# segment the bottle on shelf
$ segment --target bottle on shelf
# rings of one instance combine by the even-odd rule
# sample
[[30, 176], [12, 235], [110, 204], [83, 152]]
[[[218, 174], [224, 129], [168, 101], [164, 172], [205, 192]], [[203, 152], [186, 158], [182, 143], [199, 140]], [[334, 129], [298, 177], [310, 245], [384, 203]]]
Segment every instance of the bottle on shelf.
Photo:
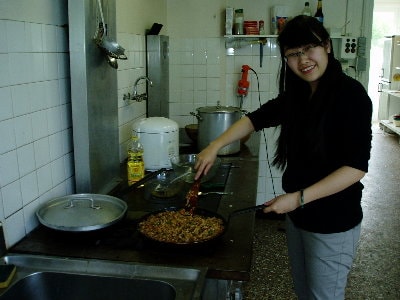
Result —
[[138, 136], [134, 135], [131, 139], [130, 143], [128, 147], [127, 173], [128, 185], [131, 185], [136, 182], [143, 178], [145, 173], [143, 155], [144, 151], [143, 147], [140, 142]]
[[317, 10], [314, 16], [316, 18], [322, 23], [323, 23], [324, 17], [324, 15], [322, 9], [322, 0], [318, 0], [317, 6]]
[[244, 33], [244, 18], [243, 9], [236, 9], [235, 12], [234, 33], [236, 35], [243, 35]]
[[270, 31], [272, 35], [277, 35], [278, 33], [278, 29], [276, 21], [276, 17], [272, 17], [271, 20], [271, 29]]
[[301, 13], [301, 15], [312, 16], [312, 14], [309, 4], [309, 2], [305, 2], [305, 5]]
[[264, 22], [265, 21], [261, 20], [259, 22], [259, 33], [260, 35], [264, 35], [265, 33]]

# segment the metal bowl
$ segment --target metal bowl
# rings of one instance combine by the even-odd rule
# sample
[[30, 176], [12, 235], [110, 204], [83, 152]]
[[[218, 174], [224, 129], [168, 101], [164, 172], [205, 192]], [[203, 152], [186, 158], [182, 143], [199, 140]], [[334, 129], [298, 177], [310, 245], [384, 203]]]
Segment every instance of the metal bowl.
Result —
[[168, 170], [170, 171], [165, 171], [156, 176], [156, 178], [152, 180], [147, 184], [145, 185], [145, 189], [147, 192], [147, 196], [150, 196], [158, 198], [171, 198], [176, 196], [181, 193], [184, 185], [183, 181], [177, 176], [173, 170]]

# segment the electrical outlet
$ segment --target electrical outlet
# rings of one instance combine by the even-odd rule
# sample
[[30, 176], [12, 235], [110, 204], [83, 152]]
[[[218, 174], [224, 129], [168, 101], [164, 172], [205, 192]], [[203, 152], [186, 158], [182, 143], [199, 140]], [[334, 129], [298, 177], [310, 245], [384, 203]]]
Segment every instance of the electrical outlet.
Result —
[[358, 43], [358, 39], [355, 37], [342, 37], [341, 39], [340, 52], [340, 57], [343, 59], [352, 59], [356, 58], [357, 54]]

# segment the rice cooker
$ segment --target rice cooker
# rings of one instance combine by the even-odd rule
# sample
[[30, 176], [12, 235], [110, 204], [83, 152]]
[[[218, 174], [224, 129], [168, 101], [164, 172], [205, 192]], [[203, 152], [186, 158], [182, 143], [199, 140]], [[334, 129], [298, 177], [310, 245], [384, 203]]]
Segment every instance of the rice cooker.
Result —
[[148, 118], [144, 118], [137, 121], [132, 125], [133, 134], [138, 136], [144, 150], [143, 159], [144, 157], [144, 166], [146, 170], [153, 171], [163, 168], [171, 168], [170, 156], [179, 155], [179, 125], [174, 121], [164, 117], [150, 117]]

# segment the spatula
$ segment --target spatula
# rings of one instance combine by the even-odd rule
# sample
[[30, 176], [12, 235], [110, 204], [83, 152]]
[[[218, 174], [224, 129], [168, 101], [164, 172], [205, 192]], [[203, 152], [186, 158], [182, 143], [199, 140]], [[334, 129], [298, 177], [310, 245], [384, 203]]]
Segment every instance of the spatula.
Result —
[[185, 200], [186, 198], [186, 203], [184, 208], [186, 213], [192, 215], [193, 215], [194, 211], [197, 206], [197, 205], [199, 194], [201, 179], [202, 176], [199, 177], [199, 178], [195, 180], [190, 189], [186, 195]]

